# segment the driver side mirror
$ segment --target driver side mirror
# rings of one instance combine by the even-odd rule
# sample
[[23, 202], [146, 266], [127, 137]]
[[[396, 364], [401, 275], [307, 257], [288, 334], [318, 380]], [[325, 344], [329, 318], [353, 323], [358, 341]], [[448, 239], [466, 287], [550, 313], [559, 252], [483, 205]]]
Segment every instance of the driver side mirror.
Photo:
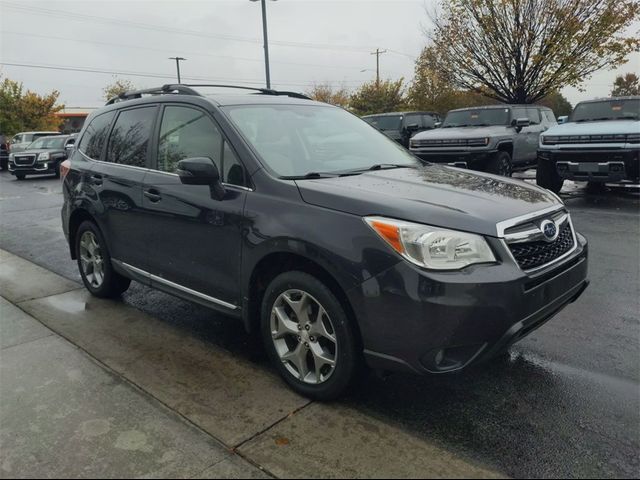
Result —
[[409, 124], [406, 126], [406, 130], [410, 132], [415, 131], [419, 129], [419, 124], [417, 123], [411, 123], [413, 124]]
[[562, 124], [567, 122], [569, 117], [567, 116], [559, 116], [557, 120], [557, 121], [558, 124]]
[[514, 120], [513, 120], [512, 124], [515, 128], [517, 132], [521, 132], [522, 128], [530, 126], [530, 120], [527, 118], [518, 118]]
[[225, 190], [222, 184], [219, 171], [217, 167], [211, 159], [206, 157], [197, 157], [182, 160], [178, 162], [176, 171], [182, 183], [186, 185], [208, 185], [210, 188], [211, 197], [218, 200], [222, 200], [225, 194]]

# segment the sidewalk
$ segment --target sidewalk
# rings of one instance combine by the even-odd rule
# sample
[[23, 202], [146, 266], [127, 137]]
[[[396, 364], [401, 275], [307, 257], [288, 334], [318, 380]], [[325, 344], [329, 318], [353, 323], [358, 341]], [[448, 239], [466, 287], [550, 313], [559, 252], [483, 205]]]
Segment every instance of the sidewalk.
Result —
[[93, 298], [79, 285], [0, 249], [0, 412], [0, 477], [229, 477], [236, 478], [297, 477], [429, 477], [492, 478], [500, 475], [401, 429], [338, 403], [331, 405], [312, 403], [292, 393], [267, 366], [256, 365], [192, 336], [190, 331], [160, 321], [121, 302]]

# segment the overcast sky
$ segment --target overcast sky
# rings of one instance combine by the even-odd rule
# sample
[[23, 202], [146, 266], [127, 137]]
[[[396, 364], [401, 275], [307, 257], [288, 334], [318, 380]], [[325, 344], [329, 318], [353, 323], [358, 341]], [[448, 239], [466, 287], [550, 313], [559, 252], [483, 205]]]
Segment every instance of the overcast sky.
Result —
[[[181, 66], [183, 83], [208, 81], [263, 86], [264, 78], [261, 13], [260, 4], [248, 0], [158, 1], [143, 0], [115, 1], [86, 0], [80, 1], [40, 1], [0, 0], [0, 64], [0, 71], [5, 76], [23, 82], [26, 88], [43, 94], [55, 88], [61, 92], [60, 100], [70, 107], [94, 107], [102, 104], [102, 88], [113, 81], [113, 74], [100, 72], [119, 72], [117, 77], [132, 80], [138, 88], [151, 87], [175, 80], [175, 64], [167, 57], [180, 56], [188, 58]], [[351, 88], [375, 77], [375, 56], [369, 53], [377, 48], [388, 50], [380, 59], [381, 77], [412, 79], [415, 59], [425, 44], [424, 29], [430, 25], [427, 10], [433, 8], [435, 0], [267, 0], [272, 87], [306, 92], [315, 83], [329, 82]], [[635, 54], [630, 62], [616, 71], [599, 72], [584, 84], [585, 93], [571, 88], [563, 91], [571, 102], [608, 95], [615, 75], [623, 72], [640, 70], [640, 56]], [[47, 66], [52, 68], [34, 68], [23, 65]], [[97, 70], [93, 74], [76, 70]]]

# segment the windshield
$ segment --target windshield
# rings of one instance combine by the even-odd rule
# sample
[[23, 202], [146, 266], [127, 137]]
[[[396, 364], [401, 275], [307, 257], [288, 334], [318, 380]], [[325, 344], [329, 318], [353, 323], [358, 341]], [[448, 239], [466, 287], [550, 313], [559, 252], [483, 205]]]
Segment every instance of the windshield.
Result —
[[401, 146], [376, 130], [357, 117], [339, 108], [313, 105], [244, 105], [229, 107], [225, 109], [231, 120], [241, 132], [244, 137], [254, 148], [270, 170], [283, 177], [301, 177], [311, 173], [342, 174], [349, 171], [364, 170], [381, 165], [404, 166], [415, 166], [421, 163]]
[[29, 145], [28, 149], [62, 149], [64, 146], [66, 138], [64, 137], [43, 137], [36, 140]]
[[569, 121], [574, 122], [596, 121], [609, 120], [632, 119], [638, 120], [640, 116], [640, 99], [630, 99], [626, 100], [614, 99], [601, 101], [581, 103], [576, 106], [570, 117]]
[[382, 131], [391, 130], [401, 130], [402, 115], [386, 115], [384, 116], [376, 116], [364, 118], [365, 121], [378, 129]]
[[475, 109], [452, 111], [447, 114], [442, 126], [444, 128], [462, 127], [471, 126], [481, 126], [508, 125], [509, 119], [509, 108], [493, 108], [491, 109]]

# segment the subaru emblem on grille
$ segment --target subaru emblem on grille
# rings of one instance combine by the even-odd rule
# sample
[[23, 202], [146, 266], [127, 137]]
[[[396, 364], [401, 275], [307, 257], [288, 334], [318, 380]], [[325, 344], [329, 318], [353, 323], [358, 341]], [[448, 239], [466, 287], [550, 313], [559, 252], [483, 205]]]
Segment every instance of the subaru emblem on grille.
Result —
[[551, 242], [556, 240], [558, 236], [559, 232], [558, 228], [555, 222], [549, 220], [545, 220], [541, 223], [540, 228], [546, 241]]

